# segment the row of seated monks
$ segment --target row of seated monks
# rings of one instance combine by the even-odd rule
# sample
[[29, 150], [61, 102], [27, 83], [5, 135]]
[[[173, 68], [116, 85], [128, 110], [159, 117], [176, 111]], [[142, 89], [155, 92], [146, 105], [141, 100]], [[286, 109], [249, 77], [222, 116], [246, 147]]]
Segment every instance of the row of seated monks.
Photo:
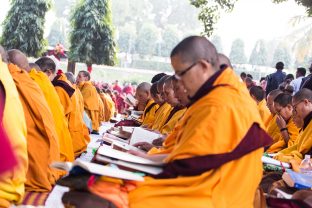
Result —
[[[46, 193], [50, 192], [56, 181], [66, 173], [51, 168], [50, 164], [55, 161], [71, 162], [85, 151], [90, 140], [89, 133], [98, 133], [99, 127], [101, 121], [108, 121], [114, 113], [114, 105], [110, 97], [101, 92], [97, 91], [90, 81], [90, 74], [85, 71], [80, 71], [76, 83], [73, 74], [69, 73], [64, 74], [62, 73], [56, 74], [56, 66], [53, 60], [48, 57], [43, 57], [39, 59], [34, 63], [29, 63], [26, 56], [21, 51], [14, 49], [6, 51], [0, 46], [0, 72], [1, 94], [1, 123], [16, 157], [17, 163], [13, 168], [0, 175], [0, 207], [8, 207], [12, 204], [19, 204], [25, 199], [33, 193]], [[83, 118], [85, 112], [93, 123], [89, 130], [86, 125]]]
[[[158, 206], [163, 208], [180, 207], [233, 207], [241, 208], [254, 207], [255, 194], [263, 177], [263, 167], [261, 159], [264, 151], [278, 154], [274, 157], [281, 161], [290, 162], [295, 169], [311, 148], [312, 90], [302, 89], [293, 96], [277, 90], [271, 92], [266, 99], [260, 88], [253, 88], [249, 90], [234, 72], [228, 59], [217, 52], [213, 44], [204, 37], [190, 36], [181, 41], [171, 52], [171, 62], [174, 72], [174, 76], [164, 76], [153, 83], [141, 83], [136, 90], [136, 99], [142, 104], [144, 111], [141, 122], [143, 127], [162, 133], [165, 137], [155, 140], [153, 144], [139, 143], [134, 145], [147, 151], [147, 153], [132, 151], [130, 153], [156, 161], [166, 162], [160, 175], [145, 177], [145, 182], [135, 182], [135, 188], [128, 189], [126, 196], [122, 197], [123, 205], [118, 207], [142, 208]], [[1, 181], [0, 186], [21, 191], [14, 195], [15, 199], [4, 198], [2, 192], [0, 195], [7, 203], [12, 202], [17, 203], [23, 194], [24, 182], [26, 191], [49, 191], [54, 182], [64, 173], [52, 171], [46, 164], [68, 154], [67, 142], [58, 140], [57, 133], [53, 134], [52, 124], [54, 117], [42, 119], [43, 115], [52, 113], [48, 110], [44, 111], [40, 108], [44, 105], [38, 100], [45, 100], [37, 85], [30, 85], [34, 80], [20, 82], [21, 77], [29, 71], [25, 59], [18, 58], [15, 62], [16, 51], [9, 51], [9, 64], [2, 62], [1, 68], [10, 72], [6, 74], [11, 81], [11, 88], [6, 87], [6, 82], [0, 77], [5, 89], [5, 105], [9, 100], [8, 94], [21, 102], [10, 116], [17, 121], [13, 127], [7, 123], [6, 111], [13, 111], [12, 106], [4, 108], [3, 125], [10, 139], [17, 133], [25, 136], [12, 141], [19, 162], [15, 169], [19, 168], [19, 176], [11, 173], [4, 178], [12, 181]], [[81, 90], [85, 105], [77, 104], [80, 110], [78, 114], [82, 116], [82, 108], [86, 111], [92, 122], [92, 133], [98, 132], [100, 114], [96, 112], [98, 100], [84, 101], [83, 91], [91, 77], [83, 73], [78, 74], [78, 86]], [[118, 192], [108, 192], [107, 194], [118, 206]], [[53, 82], [57, 76], [51, 72], [43, 70]], [[90, 190], [99, 193], [101, 187], [96, 183]], [[45, 172], [32, 169], [40, 165], [45, 168]], [[70, 132], [70, 114], [63, 118], [68, 123]], [[72, 86], [62, 75], [58, 79]], [[75, 153], [76, 136], [71, 142]], [[116, 187], [106, 183], [105, 190]], [[19, 187], [13, 183], [18, 178]], [[87, 135], [82, 127], [81, 135]], [[14, 87], [15, 93], [7, 92]], [[26, 118], [20, 116], [23, 110]], [[24, 97], [27, 91], [34, 90]], [[36, 181], [38, 176], [43, 181]], [[61, 87], [63, 82], [56, 85]], [[75, 96], [76, 89], [71, 96]], [[94, 92], [85, 92], [89, 95]], [[86, 143], [89, 139], [83, 138]], [[45, 68], [39, 64], [39, 68]]]

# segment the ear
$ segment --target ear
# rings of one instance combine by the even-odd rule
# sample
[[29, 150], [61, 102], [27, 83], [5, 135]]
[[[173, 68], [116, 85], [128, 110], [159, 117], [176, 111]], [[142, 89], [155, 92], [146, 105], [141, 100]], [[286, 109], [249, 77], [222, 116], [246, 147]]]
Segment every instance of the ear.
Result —
[[288, 110], [292, 112], [293, 110], [293, 108], [291, 104], [287, 104], [287, 106], [286, 106]]
[[305, 105], [307, 105], [311, 102], [307, 99], [304, 99], [303, 101]]

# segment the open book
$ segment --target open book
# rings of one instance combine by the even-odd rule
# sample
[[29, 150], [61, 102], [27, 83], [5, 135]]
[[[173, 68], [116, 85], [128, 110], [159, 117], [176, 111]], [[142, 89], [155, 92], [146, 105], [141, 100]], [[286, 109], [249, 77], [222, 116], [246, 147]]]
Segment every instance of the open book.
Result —
[[120, 160], [128, 162], [146, 165], [159, 166], [161, 166], [165, 163], [161, 162], [157, 162], [147, 159], [140, 157], [124, 152], [113, 149], [109, 146], [103, 145], [98, 149], [97, 154], [117, 160]]
[[262, 156], [262, 162], [266, 164], [269, 164], [282, 167], [283, 166], [285, 168], [290, 168], [291, 166], [289, 163], [281, 162], [277, 160], [266, 156]]
[[159, 138], [163, 135], [147, 130], [146, 130], [140, 127], [135, 127], [137, 128], [134, 128], [133, 132], [130, 138], [130, 143], [128, 144], [132, 145], [139, 142], [143, 142], [152, 143], [153, 141], [154, 140]]
[[127, 94], [124, 100], [127, 104], [131, 106], [135, 106], [137, 101], [133, 95], [129, 94]]
[[68, 162], [55, 162], [51, 164], [51, 167], [58, 169], [64, 170], [69, 172], [73, 167], [78, 166], [91, 173], [94, 174], [116, 178], [124, 179], [127, 180], [144, 181], [143, 177], [139, 175], [129, 171], [122, 170], [115, 168], [94, 163], [83, 161], [79, 159], [78, 159], [73, 162], [74, 163]]

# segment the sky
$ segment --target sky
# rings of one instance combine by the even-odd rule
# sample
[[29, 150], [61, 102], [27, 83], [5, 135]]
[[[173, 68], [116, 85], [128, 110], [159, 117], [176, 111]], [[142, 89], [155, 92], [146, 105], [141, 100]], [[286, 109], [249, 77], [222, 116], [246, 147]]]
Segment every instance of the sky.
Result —
[[[242, 38], [245, 43], [245, 49], [248, 57], [255, 43], [258, 39], [271, 40], [282, 36], [289, 33], [295, 29], [289, 22], [294, 16], [305, 15], [305, 9], [302, 7], [297, 5], [293, 0], [280, 4], [273, 4], [271, 0], [239, 0], [236, 4], [234, 10], [230, 13], [223, 13], [217, 25], [217, 29], [214, 33], [220, 35], [223, 43], [224, 53], [228, 55], [229, 54], [232, 41], [237, 38]], [[0, 21], [1, 23], [4, 19], [10, 6], [8, 0], [1, 2], [0, 13]], [[46, 31], [49, 31], [49, 28], [53, 22], [54, 15], [50, 11], [46, 17]], [[307, 21], [302, 23], [307, 25]], [[312, 23], [311, 19], [309, 22]], [[302, 25], [297, 25], [298, 27]]]

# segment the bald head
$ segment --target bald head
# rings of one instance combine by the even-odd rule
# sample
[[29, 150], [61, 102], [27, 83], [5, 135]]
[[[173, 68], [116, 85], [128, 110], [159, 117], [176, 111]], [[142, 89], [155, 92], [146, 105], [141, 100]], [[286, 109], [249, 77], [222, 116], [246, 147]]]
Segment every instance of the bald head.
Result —
[[171, 57], [178, 56], [182, 62], [183, 63], [194, 63], [198, 61], [203, 59], [210, 63], [215, 70], [219, 70], [220, 65], [219, 64], [218, 55], [215, 46], [208, 40], [204, 37], [198, 36], [190, 36], [181, 41], [172, 51], [171, 53]]
[[15, 49], [12, 49], [8, 51], [9, 62], [16, 65], [20, 68], [25, 70], [29, 72], [30, 70], [29, 62], [28, 61], [26, 55], [19, 50]]
[[68, 80], [73, 84], [75, 83], [75, 78], [73, 73], [71, 72], [66, 72], [65, 74]]
[[137, 87], [137, 91], [149, 92], [147, 93], [149, 93], [151, 88], [151, 84], [150, 84], [146, 82], [142, 82], [144, 83], [140, 83]]
[[35, 63], [29, 63], [30, 68], [33, 69], [38, 70], [36, 71], [41, 71], [41, 68]]
[[284, 93], [281, 90], [277, 89], [272, 91], [268, 94], [267, 99], [267, 106], [272, 114], [275, 115], [276, 113], [276, 111], [274, 107], [274, 101], [275, 99], [278, 95]]
[[219, 53], [218, 54], [219, 61], [220, 65], [220, 69], [221, 68], [225, 66], [229, 66], [227, 67], [233, 68], [229, 58], [223, 54]]
[[278, 89], [276, 89], [272, 91], [267, 95], [267, 97], [271, 97], [273, 100], [280, 94], [284, 92]]
[[8, 63], [8, 57], [7, 53], [4, 48], [0, 45], [0, 53], [1, 59], [4, 63]]
[[157, 83], [157, 89], [160, 94], [163, 93], [163, 89], [165, 82], [169, 77], [170, 79], [170, 75], [166, 75], [162, 77]]
[[306, 99], [310, 101], [312, 101], [312, 91], [308, 89], [304, 88], [302, 89], [296, 93], [293, 97], [293, 101], [296, 102]]

